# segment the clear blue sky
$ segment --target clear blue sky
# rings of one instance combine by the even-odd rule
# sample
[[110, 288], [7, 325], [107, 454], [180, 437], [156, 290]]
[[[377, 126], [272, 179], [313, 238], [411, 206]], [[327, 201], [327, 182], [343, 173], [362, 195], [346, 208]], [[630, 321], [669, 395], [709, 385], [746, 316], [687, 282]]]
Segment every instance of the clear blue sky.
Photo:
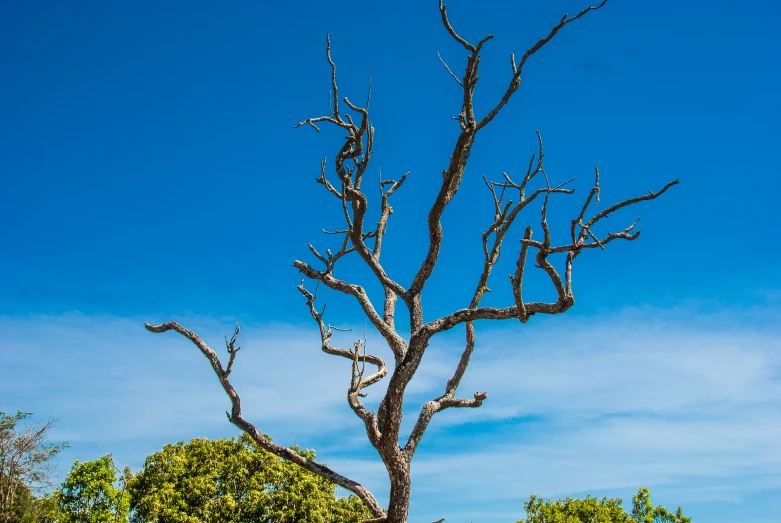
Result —
[[[387, 498], [387, 480], [344, 399], [350, 364], [320, 353], [316, 329], [295, 286], [301, 281], [292, 260], [313, 261], [306, 246], [337, 247], [321, 230], [341, 228], [339, 210], [315, 180], [322, 157], [334, 158], [342, 133], [292, 127], [298, 120], [327, 113], [330, 79], [324, 52], [325, 33], [331, 34], [342, 94], [363, 102], [370, 69], [376, 142], [372, 173], [379, 167], [388, 179], [412, 172], [395, 199], [384, 257], [387, 268], [406, 285], [426, 252], [425, 218], [457, 132], [459, 89], [436, 58], [439, 51], [454, 71], [463, 68], [465, 53], [442, 28], [435, 0], [386, 3], [349, 1], [216, 4], [203, 2], [19, 2], [0, 5], [0, 321], [0, 410], [61, 417], [53, 436], [73, 442], [59, 468], [109, 452], [137, 470], [146, 455], [177, 439], [235, 435], [222, 413], [228, 404], [205, 361], [184, 339], [146, 334], [141, 324], [176, 318], [218, 346], [236, 320], [247, 328], [235, 373], [250, 419], [281, 443], [314, 447], [326, 462]], [[610, 231], [642, 215], [640, 240], [581, 255], [574, 270], [576, 305], [565, 317], [482, 327], [474, 360], [460, 389], [490, 392], [480, 410], [438, 414], [416, 456], [411, 523], [447, 517], [449, 523], [516, 521], [530, 492], [548, 496], [595, 494], [628, 497], [643, 484], [665, 505], [682, 504], [698, 523], [745, 521], [770, 523], [781, 510], [781, 412], [779, 190], [781, 8], [777, 2], [611, 2], [567, 28], [527, 64], [520, 91], [475, 144], [461, 190], [446, 214], [443, 259], [427, 290], [428, 319], [467, 304], [481, 263], [479, 236], [493, 215], [481, 175], [520, 174], [536, 147], [535, 128], [546, 141], [546, 169], [555, 182], [578, 176], [576, 196], [551, 200], [554, 241], [588, 189], [595, 164], [601, 168], [603, 205], [682, 179], [667, 195], [609, 220]], [[475, 106], [479, 114], [494, 104], [509, 80], [509, 52], [521, 54], [562, 17], [585, 6], [583, 1], [516, 2], [451, 0], [448, 5], [454, 27], [470, 41], [494, 33], [484, 52]], [[458, 356], [461, 333], [433, 344], [410, 394], [409, 420], [426, 400], [439, 394]], [[506, 282], [525, 223], [539, 224], [531, 211], [510, 237], [487, 304], [506, 305], [512, 300]], [[324, 292], [333, 324], [362, 327], [362, 319], [352, 301]], [[528, 275], [528, 297], [547, 300], [553, 292], [538, 273]], [[347, 263], [343, 273], [376, 290], [361, 265]]]

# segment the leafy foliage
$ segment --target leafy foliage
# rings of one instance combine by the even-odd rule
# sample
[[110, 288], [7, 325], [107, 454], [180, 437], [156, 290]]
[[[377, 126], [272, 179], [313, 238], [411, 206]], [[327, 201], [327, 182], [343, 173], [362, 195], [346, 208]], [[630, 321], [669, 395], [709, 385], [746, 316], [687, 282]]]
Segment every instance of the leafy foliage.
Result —
[[[11, 523], [21, 522], [27, 513], [32, 512], [32, 507], [35, 501], [35, 496], [27, 486], [20, 482], [15, 481], [16, 485], [13, 485], [13, 498], [10, 502], [0, 518], [0, 521], [7, 521]], [[12, 487], [8, 478], [3, 474], [0, 478], [0, 482], [4, 487], [4, 491], [7, 495]]]
[[107, 523], [119, 521], [126, 521], [129, 511], [129, 497], [125, 487], [130, 472], [127, 468], [122, 477], [117, 478], [117, 470], [110, 455], [105, 455], [97, 460], [82, 463], [76, 461], [62, 486], [56, 494], [63, 517], [64, 523]]
[[605, 498], [599, 499], [589, 496], [585, 499], [579, 499], [567, 498], [563, 500], [545, 500], [532, 495], [525, 505], [527, 516], [526, 520], [517, 523], [634, 523], [622, 506], [622, 500]]
[[32, 497], [29, 503], [25, 508], [24, 512], [19, 520], [19, 523], [63, 523], [63, 517], [59, 507], [57, 493], [55, 492], [43, 496], [39, 498]]
[[660, 506], [655, 507], [651, 502], [649, 490], [641, 487], [633, 497], [633, 504], [632, 517], [639, 523], [691, 523], [691, 518], [683, 516], [681, 507], [678, 507], [675, 513], [671, 513], [666, 509]]
[[516, 523], [691, 523], [691, 519], [683, 515], [680, 506], [674, 514], [660, 506], [656, 507], [651, 503], [649, 490], [641, 487], [633, 497], [633, 506], [631, 514], [627, 513], [622, 505], [622, 500], [618, 498], [612, 499], [605, 498], [599, 499], [589, 496], [584, 499], [567, 498], [563, 500], [547, 500], [538, 498], [533, 494], [524, 506], [527, 513], [526, 520], [520, 520]]
[[58, 503], [56, 498], [56, 494], [48, 494], [38, 498], [35, 494], [28, 486], [23, 483], [19, 482], [15, 490], [15, 494], [9, 509], [4, 515], [4, 521], [11, 523], [61, 523], [62, 521]]
[[[89, 462], [76, 461], [66, 479], [56, 492], [37, 498], [34, 493], [35, 486], [50, 484], [46, 473], [49, 462], [66, 444], [47, 444], [44, 437], [53, 422], [20, 431], [16, 426], [32, 414], [19, 412], [13, 416], [0, 413], [0, 523], [160, 523], [358, 523], [373, 516], [357, 496], [337, 497], [333, 483], [261, 448], [245, 433], [231, 439], [198, 439], [166, 445], [161, 451], [149, 456], [142, 471], [133, 477], [127, 467], [120, 475], [110, 454]], [[516, 523], [691, 523], [691, 518], [684, 516], [680, 507], [674, 513], [652, 503], [649, 490], [641, 487], [633, 497], [631, 513], [627, 513], [620, 499], [597, 498], [548, 500], [533, 496], [524, 504], [528, 516]], [[299, 454], [315, 462], [315, 452], [292, 447]]]
[[[237, 523], [242, 522], [273, 523], [356, 523], [371, 516], [369, 512], [354, 495], [346, 499], [335, 497], [335, 486], [323, 478], [311, 473], [260, 448], [245, 433], [238, 438], [214, 440], [200, 439], [166, 445], [163, 450], [148, 457], [144, 468], [129, 484], [133, 513], [131, 519], [134, 523], [161, 521], [169, 523], [197, 523], [204, 522]], [[314, 451], [295, 449], [314, 461]]]
[[0, 523], [15, 523], [24, 519], [27, 513], [33, 511], [36, 504], [33, 490], [50, 484], [49, 473], [52, 460], [61, 450], [67, 447], [67, 443], [50, 443], [46, 441], [48, 431], [53, 426], [54, 420], [38, 425], [31, 426], [23, 422], [32, 416], [32, 413], [18, 411], [14, 416], [0, 411]]

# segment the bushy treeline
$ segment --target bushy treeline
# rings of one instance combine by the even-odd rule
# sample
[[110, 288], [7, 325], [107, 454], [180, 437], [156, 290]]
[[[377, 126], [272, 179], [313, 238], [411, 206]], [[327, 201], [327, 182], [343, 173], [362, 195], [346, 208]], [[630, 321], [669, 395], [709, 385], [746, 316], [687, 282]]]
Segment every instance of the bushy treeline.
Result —
[[[53, 421], [37, 427], [18, 428], [31, 414], [18, 412], [14, 417], [0, 412], [0, 523], [357, 523], [372, 516], [356, 496], [338, 497], [333, 484], [260, 448], [245, 434], [229, 439], [210, 440], [205, 438], [165, 445], [163, 449], [147, 457], [143, 469], [134, 473], [127, 467], [120, 471], [109, 454], [88, 462], [75, 461], [64, 482], [48, 493], [37, 497], [36, 492], [51, 486], [45, 473], [52, 458], [68, 444], [46, 444], [45, 436]], [[641, 488], [634, 497], [631, 512], [625, 510], [620, 499], [597, 498], [553, 500], [540, 499], [533, 495], [525, 504], [526, 518], [517, 523], [691, 523], [679, 507], [675, 513], [651, 504], [649, 490]], [[314, 461], [315, 451], [294, 448], [298, 452]]]
[[[23, 435], [29, 432], [44, 435], [52, 422], [42, 427], [18, 429], [18, 425], [31, 415], [25, 412], [10, 417], [0, 412], [0, 426], [3, 430], [0, 451], [3, 467], [0, 471], [0, 497], [11, 501], [0, 509], [0, 523], [199, 523], [203, 522], [226, 523], [357, 523], [371, 516], [356, 496], [337, 497], [334, 484], [260, 448], [245, 434], [229, 439], [210, 440], [205, 438], [165, 445], [163, 449], [147, 457], [143, 469], [134, 474], [128, 467], [120, 471], [109, 454], [88, 462], [76, 461], [62, 484], [49, 493], [39, 497], [33, 492], [51, 485], [42, 473], [44, 467], [65, 444], [58, 446], [57, 451], [46, 456], [36, 451]], [[38, 474], [18, 476], [19, 464], [26, 461]], [[309, 459], [315, 460], [315, 451], [295, 449]], [[47, 445], [39, 438], [36, 444], [44, 449]]]
[[626, 511], [620, 498], [604, 498], [600, 499], [588, 496], [584, 499], [567, 498], [563, 500], [551, 500], [537, 498], [534, 494], [524, 505], [527, 514], [527, 518], [516, 523], [692, 523], [691, 519], [683, 515], [681, 506], [673, 513], [662, 507], [653, 505], [648, 488], [640, 488], [633, 497], [632, 508], [630, 512]]

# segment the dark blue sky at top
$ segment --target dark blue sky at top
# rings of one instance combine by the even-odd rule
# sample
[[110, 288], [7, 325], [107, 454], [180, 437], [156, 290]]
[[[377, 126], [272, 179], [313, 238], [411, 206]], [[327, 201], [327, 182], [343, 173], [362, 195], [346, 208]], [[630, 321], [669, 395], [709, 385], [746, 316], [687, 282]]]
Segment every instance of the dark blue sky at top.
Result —
[[[0, 314], [82, 311], [163, 318], [190, 312], [247, 320], [307, 321], [293, 259], [313, 260], [305, 244], [336, 248], [338, 240], [319, 231], [341, 228], [338, 202], [315, 183], [321, 157], [334, 158], [342, 133], [334, 129], [292, 128], [300, 119], [327, 113], [330, 84], [324, 53], [325, 33], [331, 34], [341, 93], [363, 103], [370, 69], [373, 86], [371, 109], [377, 143], [366, 191], [375, 196], [374, 176], [379, 166], [387, 179], [411, 170], [407, 184], [395, 195], [384, 260], [392, 276], [407, 285], [426, 251], [425, 214], [433, 200], [456, 135], [460, 90], [438, 61], [437, 52], [461, 75], [466, 54], [443, 30], [435, 1], [214, 3], [6, 2], [0, 9]], [[602, 205], [657, 188], [678, 177], [682, 183], [658, 200], [610, 218], [605, 230], [615, 231], [642, 215], [640, 240], [579, 257], [575, 273], [576, 313], [635, 303], [663, 305], [690, 298], [755, 303], [764, 289], [778, 289], [779, 100], [781, 40], [776, 36], [781, 10], [776, 2], [613, 2], [571, 25], [527, 63], [521, 89], [499, 117], [477, 138], [461, 190], [446, 215], [442, 266], [435, 272], [426, 302], [434, 315], [467, 304], [482, 260], [479, 235], [492, 217], [490, 198], [480, 177], [520, 176], [536, 147], [535, 128], [540, 130], [546, 145], [546, 167], [554, 183], [577, 176], [577, 194], [551, 200], [554, 240], [566, 241], [566, 219], [576, 213], [599, 165], [602, 176]], [[510, 51], [520, 55], [562, 16], [583, 7], [583, 1], [518, 2], [452, 2], [448, 5], [455, 28], [472, 42], [491, 32], [497, 37], [485, 46], [476, 98], [478, 115], [490, 108], [508, 85]], [[528, 209], [507, 243], [487, 304], [509, 305], [506, 274], [512, 270], [524, 224], [532, 223], [541, 235], [537, 207]], [[554, 291], [533, 271], [528, 277], [528, 299], [551, 299]], [[377, 289], [359, 264], [346, 261], [340, 275]], [[356, 312], [351, 304], [329, 294], [335, 315]]]

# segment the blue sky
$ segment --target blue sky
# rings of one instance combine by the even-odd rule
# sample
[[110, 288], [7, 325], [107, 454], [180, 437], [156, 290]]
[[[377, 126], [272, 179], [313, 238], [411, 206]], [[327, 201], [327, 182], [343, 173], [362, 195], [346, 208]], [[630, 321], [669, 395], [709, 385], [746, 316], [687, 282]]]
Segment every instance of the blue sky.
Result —
[[[292, 260], [314, 261], [305, 246], [337, 247], [321, 230], [341, 228], [339, 210], [315, 181], [322, 157], [334, 158], [342, 134], [333, 130], [292, 129], [295, 122], [327, 112], [330, 80], [324, 49], [325, 34], [330, 32], [342, 94], [363, 101], [371, 72], [376, 167], [389, 179], [412, 172], [395, 197], [383, 261], [394, 278], [407, 285], [426, 250], [425, 218], [456, 136], [459, 89], [436, 58], [438, 51], [454, 70], [462, 69], [466, 56], [441, 27], [436, 2], [307, 2], [219, 6], [205, 2], [133, 3], [7, 3], [0, 6], [0, 177], [0, 367], [11, 369], [0, 383], [0, 411], [32, 410], [38, 418], [60, 417], [51, 437], [73, 444], [60, 460], [60, 471], [107, 452], [136, 469], [167, 441], [237, 434], [223, 416], [228, 403], [204, 359], [182, 338], [147, 333], [141, 324], [176, 319], [218, 347], [237, 320], [244, 328], [234, 376], [249, 418], [278, 442], [315, 448], [323, 461], [387, 499], [387, 479], [344, 398], [350, 364], [321, 353], [316, 329], [295, 286], [301, 281]], [[444, 518], [451, 523], [516, 521], [530, 492], [548, 496], [596, 494], [628, 498], [642, 484], [663, 504], [683, 507], [699, 522], [770, 521], [781, 500], [781, 280], [778, 267], [779, 122], [781, 118], [778, 27], [781, 7], [772, 2], [611, 2], [568, 28], [528, 62], [520, 91], [474, 145], [461, 190], [444, 217], [445, 239], [440, 263], [424, 296], [427, 319], [467, 305], [481, 262], [480, 234], [494, 214], [481, 175], [521, 174], [536, 147], [535, 128], [545, 139], [547, 172], [555, 182], [578, 176], [576, 196], [551, 199], [554, 242], [590, 187], [594, 164], [601, 168], [602, 206], [682, 179], [665, 197], [610, 218], [607, 232], [642, 216], [640, 239], [579, 257], [574, 271], [576, 306], [564, 316], [479, 326], [477, 349], [460, 391], [488, 390], [489, 398], [479, 410], [443, 412], [435, 417], [413, 463], [412, 523]], [[452, 24], [470, 41], [494, 33], [483, 54], [475, 108], [481, 114], [499, 98], [509, 78], [509, 52], [521, 54], [559, 20], [585, 6], [580, 1], [516, 2], [448, 2]], [[453, 332], [432, 344], [410, 389], [406, 421], [441, 390], [459, 355], [463, 333]], [[523, 225], [540, 223], [531, 208], [509, 237], [486, 304], [507, 305], [512, 299], [503, 274], [511, 271]], [[353, 301], [323, 292], [332, 323], [362, 329], [363, 320]], [[553, 290], [533, 271], [523, 292], [531, 299], [551, 299]], [[360, 264], [346, 259], [343, 272], [378, 296], [376, 287]], [[368, 345], [389, 357], [371, 331]], [[366, 399], [376, 406], [382, 385]]]

